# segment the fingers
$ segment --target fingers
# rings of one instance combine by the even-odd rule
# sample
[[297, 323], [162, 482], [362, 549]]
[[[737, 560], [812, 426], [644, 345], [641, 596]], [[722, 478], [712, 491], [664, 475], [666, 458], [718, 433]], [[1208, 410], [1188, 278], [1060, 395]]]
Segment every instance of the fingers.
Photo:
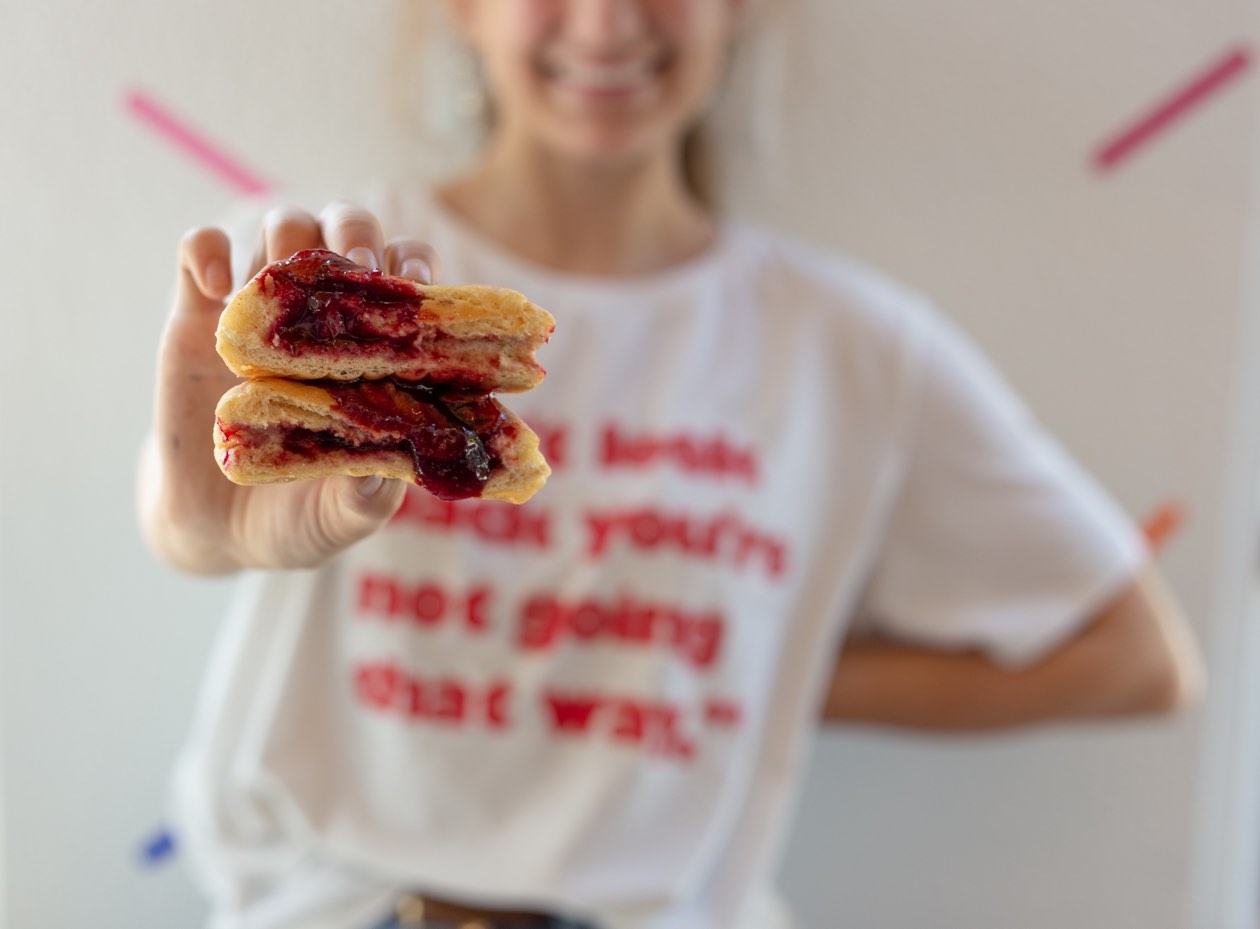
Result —
[[324, 243], [319, 224], [313, 215], [302, 209], [282, 206], [271, 209], [264, 217], [262, 229], [264, 264], [286, 259], [301, 250], [322, 247]]
[[325, 247], [316, 217], [307, 211], [296, 207], [279, 206], [271, 209], [264, 215], [245, 275], [245, 280], [250, 280], [267, 264], [290, 257], [295, 253], [304, 249]]
[[230, 244], [227, 235], [220, 229], [209, 227], [199, 227], [188, 231], [179, 242], [175, 308], [177, 312], [200, 314], [212, 311], [217, 314], [222, 308], [223, 300], [231, 293]]
[[201, 227], [189, 231], [180, 239], [175, 299], [158, 344], [155, 423], [164, 453], [180, 446], [188, 418], [205, 405], [197, 393], [213, 377], [221, 377], [227, 373], [215, 350], [215, 331], [225, 299], [231, 291], [230, 246], [227, 236], [219, 229]]
[[255, 245], [244, 277], [245, 281], [252, 280], [267, 263], [267, 255], [266, 240], [264, 228], [260, 227], [255, 241]]
[[372, 476], [364, 478], [351, 479], [354, 483], [350, 507], [358, 517], [381, 524], [392, 517], [400, 506], [407, 491], [407, 485], [403, 481]]
[[250, 567], [290, 569], [318, 567], [381, 528], [390, 520], [402, 504], [407, 488], [404, 482], [376, 477], [360, 478], [336, 476], [307, 481], [236, 489], [247, 492], [236, 495], [229, 519], [231, 545], [242, 565]]
[[440, 262], [433, 247], [413, 239], [398, 238], [391, 241], [385, 248], [385, 264], [384, 269], [387, 274], [398, 275], [424, 283], [433, 283], [440, 273]]
[[315, 520], [312, 533], [316, 556], [315, 563], [319, 563], [372, 534], [389, 521], [402, 504], [407, 485], [400, 480], [387, 480], [377, 477], [360, 478], [336, 477], [323, 482], [313, 516]]
[[248, 274], [251, 278], [266, 264], [289, 257], [297, 251], [312, 248], [326, 248], [345, 256], [364, 267], [410, 278], [429, 284], [440, 276], [440, 262], [432, 247], [413, 239], [397, 238], [385, 246], [380, 224], [370, 211], [344, 201], [330, 203], [317, 217], [299, 208], [279, 207], [272, 209], [264, 218]]
[[372, 213], [360, 207], [344, 202], [331, 203], [321, 212], [319, 220], [324, 240], [328, 248], [369, 269], [382, 269], [384, 250], [383, 236], [380, 225]]
[[194, 368], [223, 368], [215, 352], [214, 332], [226, 298], [231, 293], [230, 245], [227, 235], [220, 229], [199, 226], [182, 236], [178, 248], [178, 263], [175, 298], [159, 346], [159, 372], [186, 372]]
[[347, 257], [364, 267], [407, 277], [426, 283], [435, 281], [440, 272], [440, 263], [432, 247], [413, 239], [398, 238], [385, 245], [380, 224], [371, 212], [348, 202], [336, 201], [324, 208], [318, 218], [303, 210], [287, 207], [273, 209], [265, 217], [250, 277], [265, 264], [285, 258], [302, 249], [324, 247]]
[[176, 296], [158, 345], [154, 408], [152, 461], [146, 475], [152, 482], [146, 507], [161, 528], [165, 541], [186, 552], [180, 527], [202, 525], [201, 516], [215, 512], [223, 480], [208, 450], [216, 400], [236, 380], [215, 352], [215, 331], [223, 305], [232, 290], [229, 239], [220, 229], [205, 227], [190, 230], [179, 242]]

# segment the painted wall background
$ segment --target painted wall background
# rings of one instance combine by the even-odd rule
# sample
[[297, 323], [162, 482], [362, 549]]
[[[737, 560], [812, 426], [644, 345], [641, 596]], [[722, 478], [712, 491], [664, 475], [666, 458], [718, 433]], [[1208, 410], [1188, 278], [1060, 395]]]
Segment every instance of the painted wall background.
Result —
[[[1161, 558], [1208, 648], [1214, 687], [1205, 708], [1173, 725], [1113, 725], [980, 740], [926, 740], [867, 733], [829, 733], [821, 739], [782, 876], [805, 926], [1115, 927], [1237, 929], [1254, 924], [1257, 670], [1250, 592], [1257, 489], [1256, 279], [1257, 79], [1248, 57], [1260, 37], [1256, 5], [1236, 0], [1108, 0], [1104, 2], [800, 0], [769, 38], [788, 53], [782, 84], [757, 84], [763, 110], [736, 117], [733, 209], [859, 256], [929, 293], [973, 334], [1056, 433], [1138, 519], [1175, 500], [1189, 517]], [[0, 801], [4, 926], [195, 925], [205, 911], [175, 856], [154, 868], [141, 851], [162, 823], [168, 769], [191, 713], [198, 676], [231, 584], [175, 576], [146, 554], [134, 525], [131, 487], [135, 454], [147, 425], [154, 349], [167, 304], [178, 234], [231, 211], [239, 190], [136, 115], [136, 95], [222, 146], [264, 183], [335, 192], [364, 177], [398, 174], [427, 159], [417, 135], [397, 119], [392, 2], [105, 4], [61, 0], [10, 11], [0, 43], [4, 122], [0, 150], [6, 363], [0, 369], [0, 470]], [[1234, 55], [1236, 70], [1109, 171], [1093, 164], [1101, 145]]]

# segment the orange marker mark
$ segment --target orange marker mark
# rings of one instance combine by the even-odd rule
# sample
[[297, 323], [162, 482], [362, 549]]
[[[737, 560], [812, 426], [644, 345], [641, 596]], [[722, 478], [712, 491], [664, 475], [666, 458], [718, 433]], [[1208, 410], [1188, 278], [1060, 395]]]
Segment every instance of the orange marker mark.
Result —
[[1163, 549], [1166, 545], [1183, 527], [1186, 521], [1185, 508], [1179, 503], [1174, 501], [1163, 505], [1156, 510], [1144, 521], [1142, 529], [1152, 549], [1157, 552]]

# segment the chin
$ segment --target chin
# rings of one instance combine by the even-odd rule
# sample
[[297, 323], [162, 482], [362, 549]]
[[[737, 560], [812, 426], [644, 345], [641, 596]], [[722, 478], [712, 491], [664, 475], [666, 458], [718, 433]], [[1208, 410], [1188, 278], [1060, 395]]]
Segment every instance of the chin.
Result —
[[548, 135], [548, 147], [559, 155], [575, 161], [606, 165], [612, 167], [651, 159], [663, 151], [673, 154], [681, 146], [689, 121], [679, 119], [649, 120], [632, 118], [616, 119], [603, 118], [579, 121], [555, 120]]
[[555, 152], [572, 161], [596, 167], [602, 166], [615, 167], [649, 159], [656, 152], [657, 146], [631, 133], [601, 133], [561, 141], [552, 148]]

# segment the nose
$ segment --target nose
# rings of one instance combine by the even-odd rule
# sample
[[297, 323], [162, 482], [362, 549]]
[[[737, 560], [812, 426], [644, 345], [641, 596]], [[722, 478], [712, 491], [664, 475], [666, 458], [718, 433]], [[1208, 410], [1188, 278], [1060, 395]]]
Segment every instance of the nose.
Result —
[[605, 46], [638, 39], [642, 36], [645, 16], [641, 0], [569, 0], [567, 31], [570, 38], [585, 45]]

